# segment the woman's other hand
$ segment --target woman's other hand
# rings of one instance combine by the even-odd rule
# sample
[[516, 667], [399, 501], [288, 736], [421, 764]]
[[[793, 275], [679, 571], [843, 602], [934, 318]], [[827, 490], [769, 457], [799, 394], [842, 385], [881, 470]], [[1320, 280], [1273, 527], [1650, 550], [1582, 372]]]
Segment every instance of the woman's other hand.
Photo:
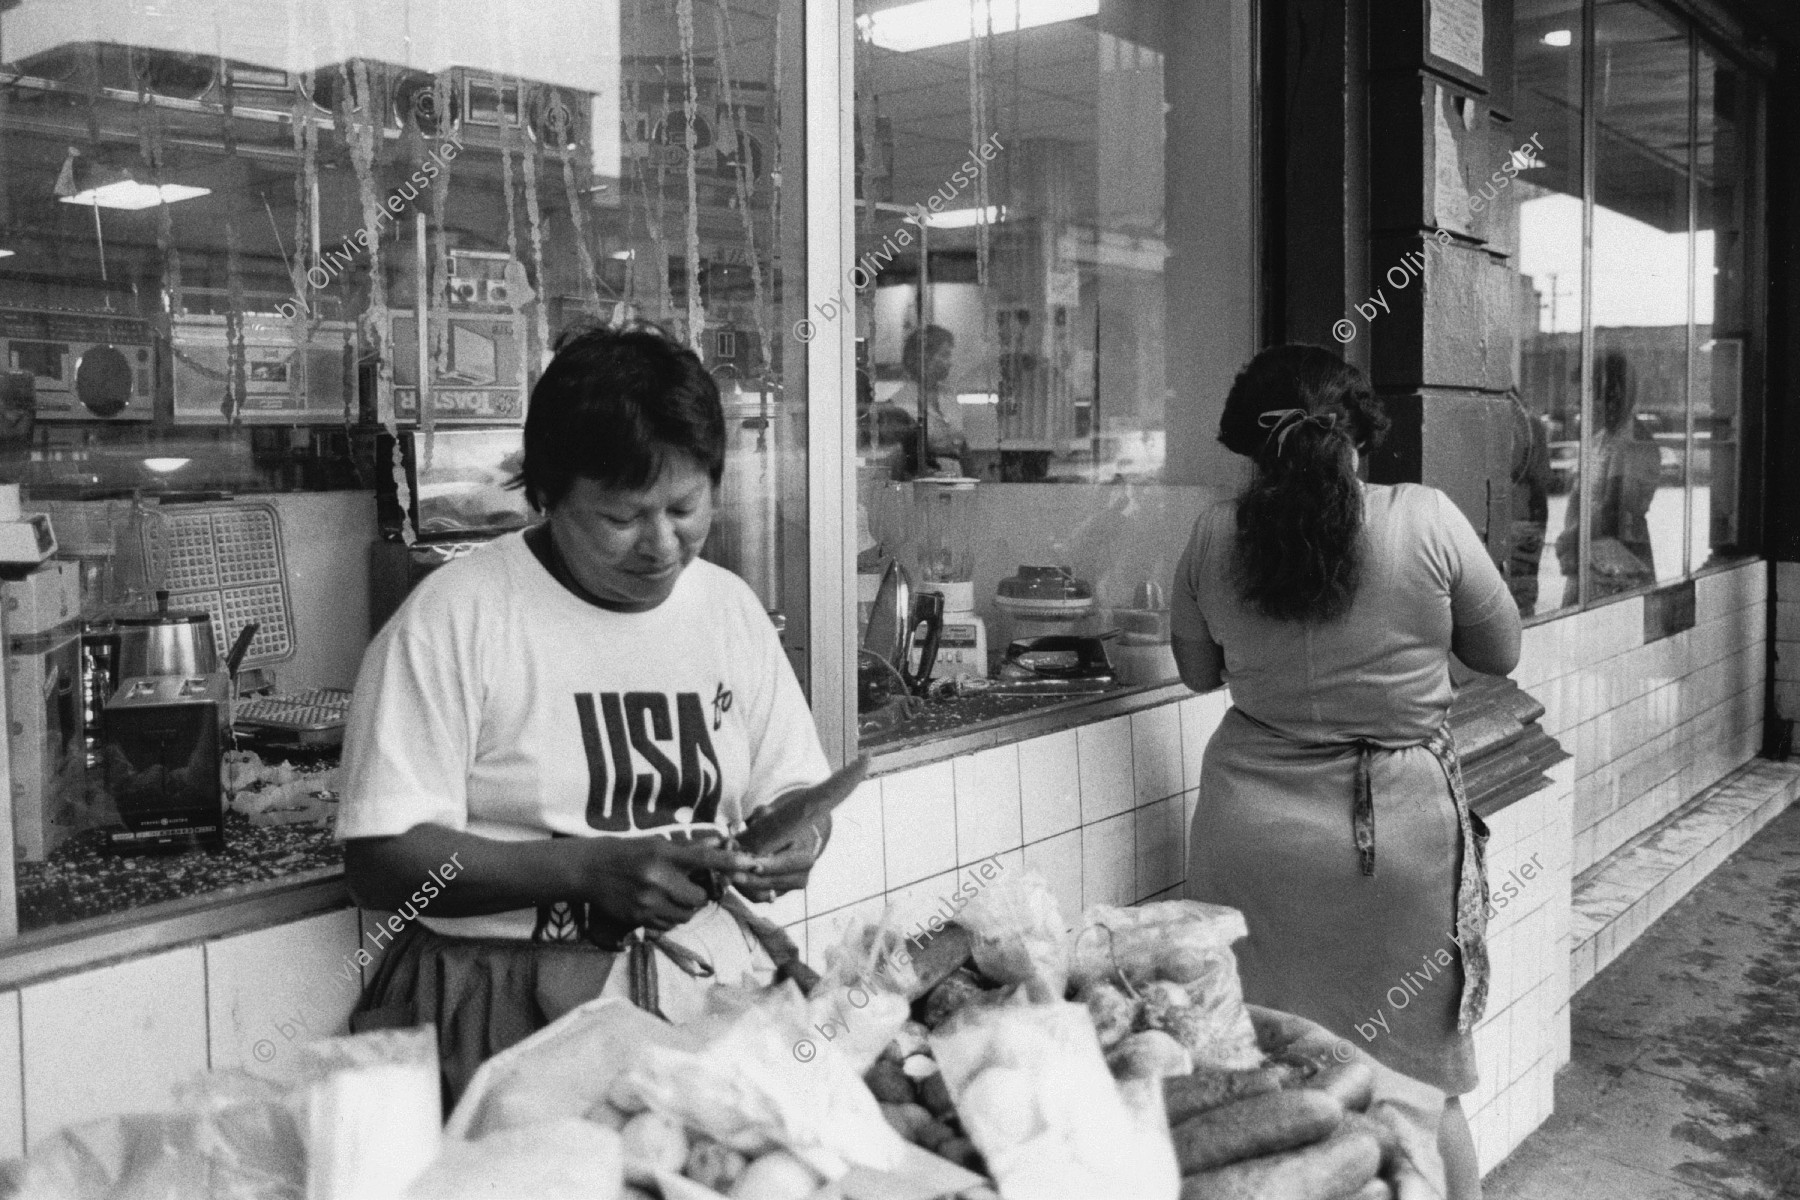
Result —
[[766, 903], [783, 894], [806, 886], [812, 869], [828, 841], [831, 829], [830, 816], [824, 816], [817, 822], [805, 826], [795, 838], [771, 854], [757, 857], [752, 873], [732, 877], [731, 881], [746, 898], [756, 903]]
[[751, 814], [746, 829], [755, 829], [760, 816], [776, 808], [802, 807], [822, 814], [804, 824], [771, 851], [756, 858], [750, 871], [729, 876], [728, 881], [753, 902], [765, 903], [784, 893], [806, 886], [812, 868], [827, 845], [831, 831], [830, 810], [849, 797], [868, 775], [869, 759], [861, 755], [816, 785], [783, 794], [777, 801]]
[[676, 841], [658, 835], [632, 838], [608, 837], [584, 839], [576, 895], [599, 909], [609, 925], [626, 930], [640, 928], [662, 933], [681, 926], [710, 901], [706, 889], [694, 880], [713, 872], [733, 878], [750, 872], [758, 860], [749, 855], [727, 849], [715, 841]]

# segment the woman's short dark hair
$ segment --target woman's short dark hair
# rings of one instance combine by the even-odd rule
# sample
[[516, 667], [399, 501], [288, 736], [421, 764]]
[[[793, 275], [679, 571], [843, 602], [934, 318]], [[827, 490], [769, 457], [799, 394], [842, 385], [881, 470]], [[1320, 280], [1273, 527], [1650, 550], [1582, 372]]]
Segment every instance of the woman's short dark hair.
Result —
[[557, 339], [554, 357], [533, 390], [524, 429], [523, 466], [511, 486], [522, 487], [533, 509], [546, 512], [562, 501], [578, 477], [591, 479], [606, 487], [635, 490], [654, 483], [670, 454], [685, 454], [706, 470], [715, 485], [722, 479], [725, 451], [724, 417], [718, 387], [698, 356], [657, 326], [642, 320], [624, 328], [604, 326], [570, 330]]
[[1238, 593], [1257, 611], [1276, 620], [1333, 620], [1348, 611], [1360, 582], [1363, 503], [1353, 450], [1372, 451], [1384, 437], [1389, 423], [1363, 372], [1322, 347], [1294, 344], [1263, 350], [1241, 371], [1229, 392], [1220, 424], [1219, 442], [1254, 462], [1252, 477], [1238, 500], [1233, 568]]

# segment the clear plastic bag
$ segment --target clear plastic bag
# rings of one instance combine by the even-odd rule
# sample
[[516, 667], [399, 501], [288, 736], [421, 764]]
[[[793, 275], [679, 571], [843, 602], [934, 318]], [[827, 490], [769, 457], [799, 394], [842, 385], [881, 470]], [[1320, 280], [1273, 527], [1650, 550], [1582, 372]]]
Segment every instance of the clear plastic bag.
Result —
[[[790, 982], [770, 989], [702, 1048], [689, 1051], [665, 1045], [647, 1045], [615, 1083], [610, 1097], [622, 1110], [664, 1112], [684, 1125], [740, 1152], [753, 1155], [775, 1148], [789, 1149], [829, 1179], [841, 1176], [853, 1164], [884, 1171], [898, 1164], [905, 1144], [886, 1122], [852, 1059], [816, 1028], [815, 1009]], [[883, 1045], [901, 1022], [895, 1018], [881, 1039]]]
[[830, 1042], [838, 1053], [858, 1074], [870, 1067], [907, 1019], [911, 997], [918, 988], [919, 978], [913, 962], [913, 945], [902, 932], [898, 910], [890, 905], [878, 922], [847, 926], [839, 944], [826, 950], [826, 967], [809, 1000], [813, 1038]]
[[1261, 1061], [1252, 1024], [1244, 1003], [1232, 943], [1248, 934], [1245, 920], [1239, 910], [1180, 899], [1130, 908], [1095, 906], [1086, 911], [1071, 954], [1070, 980], [1080, 989], [1118, 983], [1133, 991], [1174, 984], [1185, 994], [1180, 1008], [1150, 1022], [1152, 1028], [1163, 1028], [1187, 1049], [1196, 1064], [1228, 1069], [1254, 1069]]
[[1125, 1101], [1103, 1061], [1087, 1010], [1078, 1004], [1056, 1003], [967, 1008], [931, 1035], [931, 1046], [959, 1115], [1006, 1200], [1092, 1200], [1096, 1197], [1129, 1196], [1137, 1200], [1174, 1200], [1179, 1190], [1179, 1173], [1166, 1120], [1151, 1119]]
[[1032, 1002], [1048, 1003], [1063, 1000], [1069, 981], [1069, 935], [1067, 923], [1045, 881], [1033, 872], [1007, 874], [974, 895], [957, 914], [956, 920], [974, 936], [973, 959], [983, 975], [998, 983], [1023, 985]]

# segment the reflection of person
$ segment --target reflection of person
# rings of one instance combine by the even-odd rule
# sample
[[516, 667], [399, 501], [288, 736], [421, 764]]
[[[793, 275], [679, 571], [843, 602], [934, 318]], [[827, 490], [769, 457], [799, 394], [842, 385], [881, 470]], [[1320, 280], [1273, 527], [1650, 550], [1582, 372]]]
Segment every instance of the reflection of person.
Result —
[[[810, 827], [768, 857], [754, 858], [717, 844], [775, 797], [797, 791], [843, 794], [857, 782], [860, 764], [827, 779], [827, 765], [802, 694], [762, 604], [742, 580], [696, 557], [709, 532], [726, 446], [718, 389], [696, 356], [656, 331], [599, 329], [567, 339], [532, 392], [520, 484], [544, 523], [504, 537], [428, 576], [370, 646], [357, 682], [345, 746], [341, 836], [350, 890], [364, 908], [396, 910], [403, 925], [357, 1007], [353, 1028], [435, 1022], [448, 1093], [453, 1100], [480, 1061], [605, 989], [684, 1020], [700, 1009], [699, 959], [732, 983], [748, 968], [769, 972], [722, 907], [707, 905], [711, 878], [723, 879], [757, 902], [804, 885], [827, 831]], [[428, 889], [440, 865], [455, 860], [454, 880]], [[729, 892], [718, 893], [755, 928], [760, 921]]]
[[[1647, 518], [1660, 478], [1660, 453], [1654, 440], [1635, 418], [1635, 392], [1626, 353], [1615, 350], [1601, 355], [1596, 376], [1596, 408], [1600, 423], [1589, 452], [1597, 470], [1589, 540], [1590, 599], [1616, 594], [1655, 582], [1656, 574]], [[1559, 564], [1566, 579], [1563, 603], [1568, 606], [1580, 601], [1579, 527], [1583, 481], [1578, 477], [1570, 495], [1565, 526], [1556, 543]]]
[[1547, 527], [1550, 472], [1548, 434], [1543, 420], [1530, 414], [1515, 391], [1508, 394], [1512, 405], [1511, 518], [1507, 560], [1504, 569], [1509, 587], [1522, 616], [1534, 614], [1539, 589], [1538, 574]]
[[963, 422], [954, 396], [945, 386], [951, 372], [955, 337], [949, 330], [935, 324], [908, 332], [903, 345], [901, 366], [907, 380], [884, 403], [875, 406], [877, 414], [888, 407], [908, 414], [925, 427], [928, 442], [922, 454], [924, 473], [957, 475], [961, 473], [961, 458], [964, 452]]
[[[1207, 747], [1190, 843], [1189, 896], [1242, 909], [1251, 930], [1241, 960], [1246, 999], [1317, 1021], [1387, 1065], [1456, 1097], [1477, 1085], [1471, 1032], [1485, 1002], [1486, 972], [1479, 828], [1464, 799], [1446, 718], [1453, 695], [1450, 654], [1478, 670], [1505, 673], [1516, 663], [1520, 641], [1519, 614], [1469, 520], [1439, 490], [1419, 485], [1367, 486], [1356, 477], [1361, 455], [1376, 445], [1387, 424], [1361, 372], [1317, 346], [1282, 346], [1259, 353], [1233, 383], [1220, 424], [1220, 442], [1253, 461], [1252, 479], [1240, 495], [1201, 512], [1171, 591], [1173, 647], [1183, 680], [1198, 691], [1231, 682], [1233, 705]], [[1440, 1133], [1454, 1197], [1480, 1195], [1467, 1121], [1454, 1097], [1446, 1107]], [[1413, 980], [1406, 1005], [1392, 1004], [1389, 988]]]

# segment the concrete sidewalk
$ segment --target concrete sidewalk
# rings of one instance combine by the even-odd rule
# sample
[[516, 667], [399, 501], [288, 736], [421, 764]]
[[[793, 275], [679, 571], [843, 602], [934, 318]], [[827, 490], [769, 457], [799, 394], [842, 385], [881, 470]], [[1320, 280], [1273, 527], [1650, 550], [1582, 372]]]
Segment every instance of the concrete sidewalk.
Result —
[[1487, 1178], [1487, 1200], [1765, 1200], [1800, 1197], [1800, 805], [1770, 823], [1660, 920], [1576, 997], [1572, 1015], [1573, 1062], [1556, 1079], [1555, 1114]]

